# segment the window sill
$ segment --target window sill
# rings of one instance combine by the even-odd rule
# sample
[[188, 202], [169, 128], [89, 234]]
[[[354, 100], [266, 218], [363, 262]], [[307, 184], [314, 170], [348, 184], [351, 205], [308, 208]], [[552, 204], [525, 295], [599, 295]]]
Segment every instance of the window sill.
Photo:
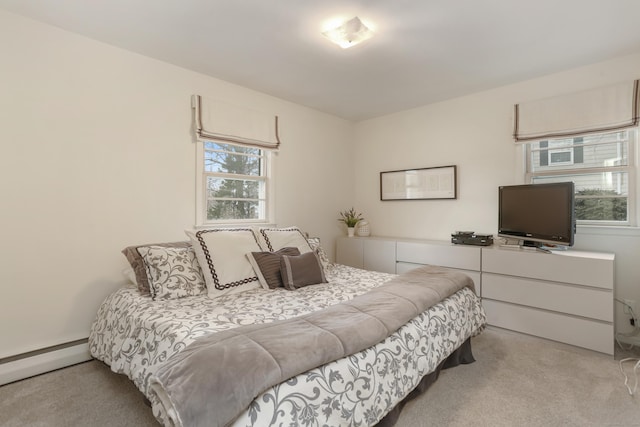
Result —
[[630, 226], [608, 226], [586, 225], [578, 225], [576, 234], [581, 235], [590, 235], [615, 236], [640, 237], [640, 227]]
[[242, 228], [265, 227], [276, 227], [276, 224], [268, 222], [244, 222], [238, 223], [230, 222], [228, 223], [204, 224], [199, 225], [195, 225], [192, 227], [196, 230], [210, 229], [223, 228]]

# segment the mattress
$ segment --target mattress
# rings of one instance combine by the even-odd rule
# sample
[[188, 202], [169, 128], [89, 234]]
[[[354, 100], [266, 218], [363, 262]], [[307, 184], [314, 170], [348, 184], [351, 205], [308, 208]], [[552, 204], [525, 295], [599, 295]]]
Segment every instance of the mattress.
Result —
[[[465, 288], [422, 313], [379, 344], [360, 352], [316, 368], [294, 377], [261, 393], [246, 410], [235, 419], [233, 426], [290, 425], [374, 425], [414, 388], [423, 376], [431, 372], [452, 352], [468, 339], [481, 331], [485, 323], [485, 316], [478, 297], [470, 289]], [[213, 299], [203, 296], [154, 301], [141, 295], [135, 288], [122, 288], [108, 297], [101, 306], [91, 330], [89, 344], [92, 355], [110, 366], [113, 371], [128, 376], [146, 397], [150, 398], [154, 414], [163, 425], [171, 425], [165, 409], [149, 392], [149, 379], [164, 362], [200, 337], [239, 326], [293, 318], [349, 300], [391, 279], [393, 275], [362, 270], [335, 264], [326, 270], [328, 283], [309, 286], [294, 291], [254, 289], [238, 294], [226, 295]]]

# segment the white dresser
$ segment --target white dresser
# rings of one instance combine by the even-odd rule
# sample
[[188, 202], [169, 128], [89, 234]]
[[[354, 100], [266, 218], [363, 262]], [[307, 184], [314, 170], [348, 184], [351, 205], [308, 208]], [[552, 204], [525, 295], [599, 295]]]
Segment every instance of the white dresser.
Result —
[[371, 270], [393, 273], [401, 273], [424, 264], [436, 265], [463, 271], [474, 280], [476, 291], [482, 298], [489, 325], [529, 334], [610, 354], [614, 352], [614, 254], [571, 250], [546, 253], [524, 249], [455, 245], [445, 241], [441, 241], [379, 237], [345, 237], [337, 239], [336, 258], [338, 263]]
[[482, 249], [482, 297], [489, 324], [499, 327], [559, 341], [609, 354], [614, 353], [614, 307], [613, 300], [614, 278], [614, 254], [576, 251], [572, 250], [552, 253], [545, 253], [520, 249], [508, 249], [497, 247], [488, 247]]
[[475, 286], [476, 293], [481, 296], [481, 275], [480, 271], [481, 263], [481, 248], [478, 246], [470, 246], [456, 245], [449, 242], [442, 241], [410, 240], [398, 240], [396, 244], [396, 272], [399, 274], [425, 264], [440, 266], [464, 272], [473, 279]]
[[337, 239], [336, 250], [336, 262], [341, 264], [363, 269], [388, 273], [396, 273], [396, 239], [380, 237], [342, 237]]
[[342, 237], [337, 239], [336, 250], [336, 259], [338, 263], [364, 269], [399, 274], [425, 264], [440, 266], [463, 271], [473, 279], [478, 294], [480, 294], [481, 282], [480, 268], [481, 264], [481, 250], [479, 246], [462, 246], [443, 241], [412, 239], [402, 239], [382, 237]]

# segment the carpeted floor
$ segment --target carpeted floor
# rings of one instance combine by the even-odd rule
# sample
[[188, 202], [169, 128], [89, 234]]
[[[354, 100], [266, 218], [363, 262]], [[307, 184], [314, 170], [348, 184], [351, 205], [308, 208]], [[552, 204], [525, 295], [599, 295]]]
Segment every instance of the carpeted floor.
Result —
[[[617, 362], [611, 357], [597, 353], [510, 332], [491, 328], [471, 341], [476, 363], [442, 371], [438, 381], [424, 394], [406, 405], [396, 427], [433, 426], [640, 426], [640, 390], [633, 396], [629, 395]], [[102, 362], [92, 361], [0, 387], [0, 426], [66, 426], [158, 426], [141, 394], [126, 377], [112, 373]], [[640, 357], [638, 350], [631, 356]]]
[[624, 384], [624, 378], [619, 369], [619, 364], [612, 357], [566, 345], [496, 329], [489, 329], [471, 342], [476, 362], [443, 371], [438, 381], [418, 400], [408, 403], [401, 414], [397, 427], [418, 426], [541, 426], [610, 426], [640, 426], [640, 389], [634, 396], [630, 396]]

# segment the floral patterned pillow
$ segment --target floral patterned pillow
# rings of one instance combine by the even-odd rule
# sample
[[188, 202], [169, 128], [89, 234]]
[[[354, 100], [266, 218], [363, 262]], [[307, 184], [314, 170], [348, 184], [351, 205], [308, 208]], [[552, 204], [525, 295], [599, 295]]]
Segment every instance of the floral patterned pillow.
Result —
[[133, 271], [134, 277], [130, 277], [127, 273], [127, 278], [137, 285], [138, 289], [142, 295], [151, 295], [151, 291], [147, 275], [147, 269], [139, 249], [151, 246], [170, 247], [181, 247], [186, 248], [191, 246], [190, 242], [186, 241], [180, 241], [182, 242], [160, 243], [156, 243], [131, 246], [126, 247], [122, 251], [130, 265]]
[[207, 291], [202, 271], [196, 258], [194, 250], [190, 247], [176, 247], [147, 246], [137, 248], [144, 262], [151, 293], [152, 299], [172, 299], [203, 294]]
[[328, 268], [332, 266], [332, 264], [329, 259], [321, 244], [320, 238], [316, 237], [311, 237], [307, 239], [307, 240], [312, 249], [316, 254], [320, 260], [325, 271], [326, 272]]

